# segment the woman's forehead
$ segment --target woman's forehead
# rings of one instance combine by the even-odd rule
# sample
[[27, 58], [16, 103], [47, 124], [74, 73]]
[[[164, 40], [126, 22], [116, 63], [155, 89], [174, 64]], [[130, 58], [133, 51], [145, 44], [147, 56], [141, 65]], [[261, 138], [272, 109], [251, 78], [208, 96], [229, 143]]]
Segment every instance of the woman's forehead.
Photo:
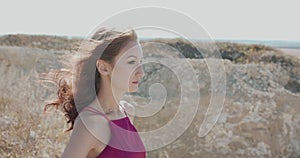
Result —
[[118, 53], [117, 58], [122, 58], [127, 59], [128, 57], [132, 57], [134, 56], [138, 58], [142, 58], [143, 54], [143, 52], [141, 46], [138, 42], [129, 42], [128, 44], [121, 49], [119, 55]]

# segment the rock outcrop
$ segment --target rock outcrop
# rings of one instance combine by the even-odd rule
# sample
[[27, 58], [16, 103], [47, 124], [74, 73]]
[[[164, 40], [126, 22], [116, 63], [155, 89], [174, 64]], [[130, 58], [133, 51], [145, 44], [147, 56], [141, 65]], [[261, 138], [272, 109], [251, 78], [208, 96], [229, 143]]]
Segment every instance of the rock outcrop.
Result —
[[[273, 64], [234, 64], [226, 59], [224, 62], [226, 77], [226, 92], [223, 109], [216, 123], [209, 133], [203, 137], [198, 136], [199, 129], [202, 124], [205, 117], [212, 117], [206, 113], [211, 100], [223, 98], [211, 97], [211, 79], [205, 61], [200, 59], [188, 60], [191, 64], [195, 70], [194, 74], [199, 78], [200, 92], [198, 111], [188, 129], [174, 142], [161, 149], [148, 152], [151, 157], [185, 157], [285, 157], [295, 157], [299, 156], [300, 146], [299, 124], [300, 120], [299, 114], [300, 110], [299, 104], [300, 98], [300, 94], [293, 92], [286, 88], [286, 84], [288, 84], [290, 79], [287, 71], [279, 65]], [[137, 118], [136, 123], [139, 129], [145, 131], [151, 131], [162, 127], [174, 118], [178, 112], [178, 108], [181, 104], [180, 101], [180, 83], [174, 74], [167, 69], [161, 68], [153, 78], [147, 78], [144, 84], [158, 81], [167, 88], [168, 96], [165, 103], [157, 114], [148, 118]], [[139, 105], [146, 105], [151, 101], [137, 97], [129, 99]], [[159, 80], [159, 76], [163, 76], [168, 78]], [[169, 62], [181, 63], [174, 59]], [[165, 133], [161, 133], [163, 138]], [[176, 59], [179, 60], [186, 60], [188, 59]], [[150, 89], [141, 89], [145, 91]]]
[[[174, 124], [178, 130], [163, 132], [156, 136], [151, 140], [145, 139], [145, 144], [149, 147], [157, 142], [153, 141], [173, 136], [177, 138], [158, 149], [147, 151], [148, 157], [242, 157], [300, 157], [300, 90], [299, 86], [300, 80], [300, 63], [299, 59], [286, 56], [275, 49], [263, 46], [251, 45], [221, 44], [220, 49], [222, 59], [204, 59], [194, 53], [195, 57], [185, 58], [185, 54], [196, 49], [187, 43], [181, 43], [176, 40], [152, 47], [147, 41], [143, 43], [145, 58], [144, 70], [145, 74], [138, 93], [126, 95], [124, 99], [136, 105], [137, 113], [144, 114], [148, 110], [154, 114], [146, 117], [141, 116], [135, 118], [135, 125], [140, 132], [150, 132], [163, 127], [167, 127], [168, 123], [177, 118], [181, 118]], [[48, 122], [43, 122], [43, 117], [38, 116], [42, 107], [34, 107], [37, 98], [45, 98], [56, 93], [56, 86], [49, 89], [34, 86], [35, 82], [30, 81], [36, 77], [32, 69], [40, 73], [53, 68], [61, 68], [65, 54], [70, 55], [77, 44], [71, 39], [43, 37], [11, 36], [1, 37], [0, 59], [2, 82], [0, 87], [1, 93], [0, 99], [1, 109], [1, 152], [3, 157], [10, 155], [29, 157], [59, 157], [70, 135], [56, 134], [64, 129], [61, 125], [65, 124], [63, 117], [49, 117]], [[186, 104], [194, 105], [195, 100], [200, 104], [181, 109], [184, 100]], [[200, 128], [210, 127], [205, 135], [199, 134]], [[213, 67], [213, 63], [221, 63], [222, 67]], [[216, 106], [211, 105], [216, 101], [224, 103]], [[19, 105], [31, 108], [20, 110]], [[176, 136], [176, 132], [183, 129], [183, 133]], [[180, 115], [181, 110], [191, 115]], [[8, 133], [17, 132], [17, 137]], [[186, 92], [188, 97], [180, 97]], [[185, 119], [193, 117], [191, 122]], [[14, 144], [21, 144], [13, 149]], [[41, 150], [50, 151], [49, 153], [41, 152]], [[40, 40], [40, 44], [32, 44]], [[221, 89], [225, 87], [225, 94]], [[55, 144], [49, 146], [49, 142]], [[30, 152], [24, 152], [24, 148]], [[211, 95], [216, 92], [217, 96]]]

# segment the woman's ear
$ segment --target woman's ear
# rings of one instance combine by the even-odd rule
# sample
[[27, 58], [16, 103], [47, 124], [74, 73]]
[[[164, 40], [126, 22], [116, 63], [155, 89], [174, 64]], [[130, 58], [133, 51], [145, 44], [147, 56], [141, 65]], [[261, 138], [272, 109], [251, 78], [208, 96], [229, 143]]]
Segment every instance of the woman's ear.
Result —
[[96, 67], [100, 74], [103, 75], [109, 75], [111, 70], [111, 65], [107, 62], [103, 60], [99, 59], [96, 61]]

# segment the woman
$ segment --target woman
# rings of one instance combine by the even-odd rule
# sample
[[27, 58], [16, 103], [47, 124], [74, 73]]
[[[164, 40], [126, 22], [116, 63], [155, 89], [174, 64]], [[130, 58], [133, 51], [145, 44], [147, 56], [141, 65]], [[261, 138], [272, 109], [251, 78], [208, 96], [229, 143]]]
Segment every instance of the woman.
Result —
[[[75, 64], [75, 72], [65, 71], [60, 71], [55, 74], [53, 80], [56, 80], [59, 86], [58, 95], [58, 99], [46, 105], [45, 110], [53, 106], [62, 110], [71, 126], [67, 131], [73, 130], [69, 142], [64, 150], [63, 157], [68, 158], [81, 158], [85, 157], [92, 158], [108, 158], [112, 157], [117, 158], [142, 158], [146, 157], [145, 148], [135, 128], [132, 123], [133, 119], [134, 107], [121, 99], [124, 93], [137, 91], [139, 82], [144, 75], [141, 65], [141, 61], [143, 53], [136, 34], [133, 30], [125, 32], [118, 32], [113, 30], [101, 29], [92, 36], [92, 39], [85, 43], [79, 50], [80, 57]], [[70, 79], [73, 79], [71, 84]]]

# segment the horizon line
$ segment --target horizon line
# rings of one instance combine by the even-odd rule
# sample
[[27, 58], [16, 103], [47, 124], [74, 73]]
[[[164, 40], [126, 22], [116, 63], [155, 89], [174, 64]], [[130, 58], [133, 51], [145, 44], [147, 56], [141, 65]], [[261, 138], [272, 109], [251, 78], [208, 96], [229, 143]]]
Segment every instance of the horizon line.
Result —
[[[294, 40], [296, 39], [261, 39], [243, 38], [234, 38], [230, 37], [226, 38], [222, 37], [223, 38], [216, 37], [218, 38], [203, 39], [205, 40], [222, 41], [241, 41], [246, 42], [257, 41], [280, 42], [300, 42], [300, 39]], [[5, 34], [0, 34], [0, 37], [11, 35], [25, 35], [42, 36], [54, 36], [70, 38], [86, 38], [85, 36], [69, 35], [56, 34], [52, 34], [42, 33], [44, 34], [38, 33], [9, 33]], [[162, 37], [144, 36], [140, 36], [138, 37], [142, 40], [162, 39], [175, 39], [182, 38], [177, 36], [171, 37], [166, 37], [160, 36]], [[201, 40], [200, 38], [198, 39], [193, 38], [193, 39], [190, 40]]]

